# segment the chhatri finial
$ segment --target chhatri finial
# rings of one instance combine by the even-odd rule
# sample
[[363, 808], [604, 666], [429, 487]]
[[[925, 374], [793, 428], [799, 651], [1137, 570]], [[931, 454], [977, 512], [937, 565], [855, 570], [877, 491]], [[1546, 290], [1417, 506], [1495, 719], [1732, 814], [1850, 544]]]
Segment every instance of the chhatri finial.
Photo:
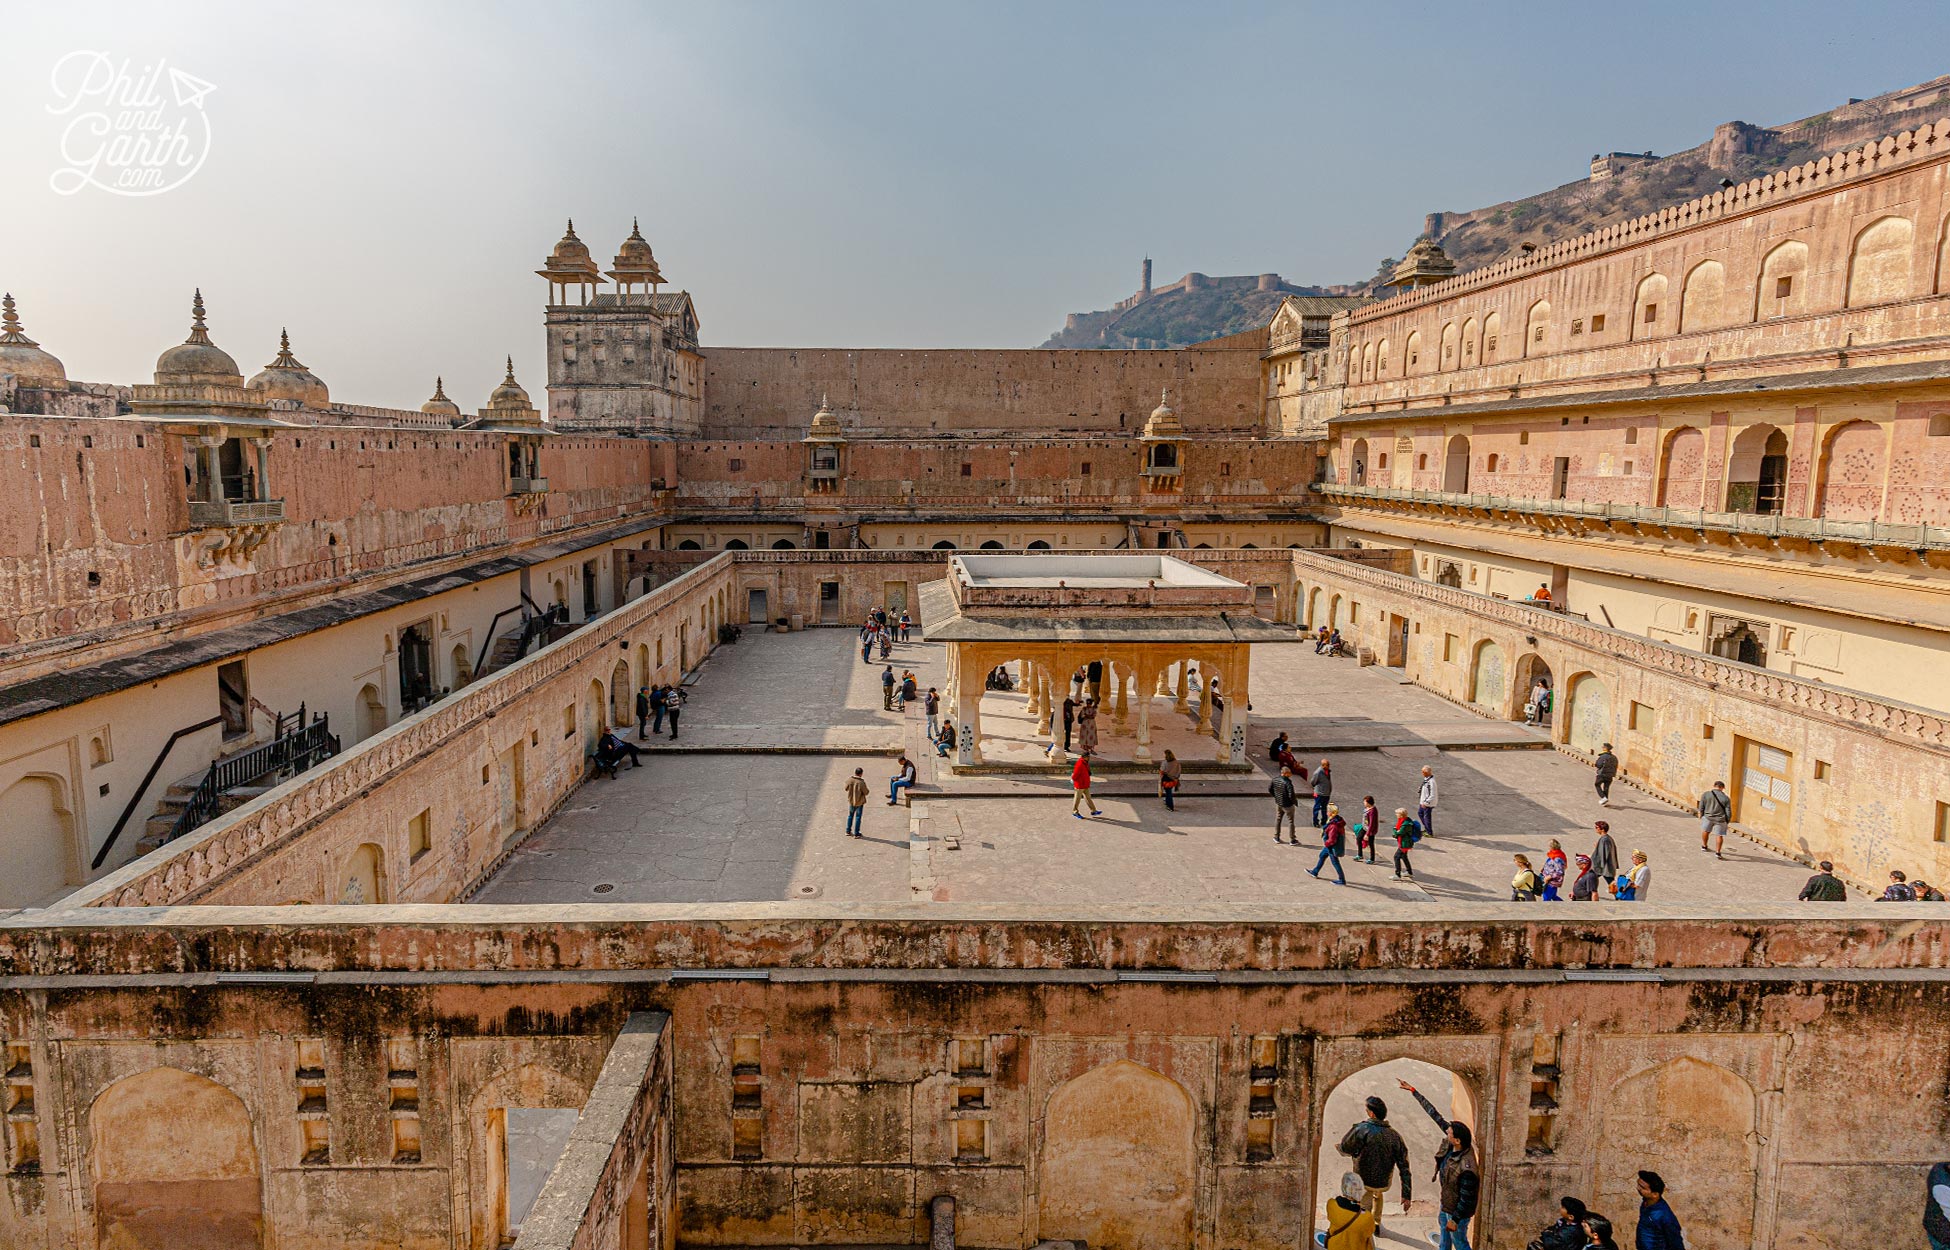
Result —
[[574, 237], [575, 233], [573, 225], [573, 219], [569, 218], [567, 221], [567, 233], [570, 237]]
[[830, 408], [828, 393], [824, 391], [822, 393], [821, 409], [825, 410]]
[[12, 337], [22, 333], [22, 328], [17, 314], [15, 300], [10, 293], [5, 293], [0, 299], [0, 332], [8, 336], [6, 341], [12, 341]]
[[192, 329], [185, 343], [210, 345], [205, 318], [205, 306], [199, 287], [195, 291], [193, 299], [193, 314]]
[[290, 349], [290, 342], [288, 334], [288, 329], [281, 327], [280, 342], [280, 348], [281, 352], [288, 353]]
[[511, 355], [507, 357], [506, 366], [506, 377], [505, 381], [511, 383], [515, 381], [512, 365], [512, 358]]
[[436, 382], [436, 390], [433, 398], [436, 400], [444, 400], [447, 398], [444, 394], [444, 378], [437, 375]]
[[633, 216], [633, 235], [640, 235], [640, 227], [638, 219]]

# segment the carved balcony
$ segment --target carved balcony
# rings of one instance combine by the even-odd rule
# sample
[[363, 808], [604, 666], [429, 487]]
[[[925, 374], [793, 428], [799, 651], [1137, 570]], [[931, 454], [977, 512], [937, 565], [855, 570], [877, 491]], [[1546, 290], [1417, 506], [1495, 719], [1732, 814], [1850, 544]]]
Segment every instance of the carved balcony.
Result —
[[285, 500], [223, 500], [213, 501], [193, 500], [189, 502], [190, 523], [193, 529], [233, 528], [279, 524], [285, 520]]

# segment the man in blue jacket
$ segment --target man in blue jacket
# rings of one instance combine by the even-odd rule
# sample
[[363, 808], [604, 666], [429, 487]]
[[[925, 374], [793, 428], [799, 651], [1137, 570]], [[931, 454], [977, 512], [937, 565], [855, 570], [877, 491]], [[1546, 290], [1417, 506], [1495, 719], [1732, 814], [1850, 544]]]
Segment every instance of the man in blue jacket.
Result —
[[1636, 1234], [1636, 1250], [1686, 1250], [1680, 1224], [1664, 1197], [1665, 1183], [1658, 1173], [1648, 1170], [1638, 1172], [1637, 1187], [1641, 1202]]

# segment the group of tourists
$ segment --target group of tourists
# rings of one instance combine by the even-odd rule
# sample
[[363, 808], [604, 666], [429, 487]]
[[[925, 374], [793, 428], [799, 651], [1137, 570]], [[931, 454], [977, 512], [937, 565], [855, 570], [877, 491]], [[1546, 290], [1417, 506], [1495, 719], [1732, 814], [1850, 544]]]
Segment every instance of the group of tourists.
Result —
[[[1326, 1205], [1326, 1229], [1315, 1234], [1315, 1245], [1326, 1250], [1373, 1250], [1382, 1226], [1383, 1209], [1391, 1183], [1399, 1179], [1403, 1216], [1412, 1210], [1413, 1176], [1404, 1139], [1388, 1122], [1388, 1105], [1377, 1095], [1365, 1099], [1366, 1118], [1352, 1126], [1338, 1144], [1338, 1152], [1352, 1160], [1352, 1170], [1343, 1175], [1339, 1195]], [[1445, 1117], [1407, 1080], [1399, 1080], [1400, 1087], [1412, 1095], [1442, 1133], [1431, 1177], [1437, 1188], [1437, 1227], [1426, 1234], [1437, 1250], [1470, 1250], [1469, 1229], [1478, 1209], [1482, 1180], [1469, 1125]], [[1614, 1221], [1589, 1210], [1579, 1198], [1562, 1197], [1556, 1217], [1525, 1250], [1618, 1250]], [[1635, 1250], [1686, 1250], [1680, 1222], [1665, 1198], [1666, 1182], [1657, 1172], [1646, 1170], [1636, 1176], [1640, 1205], [1636, 1215]]]
[[1628, 866], [1621, 868], [1618, 849], [1608, 821], [1595, 821], [1592, 851], [1568, 857], [1558, 838], [1549, 839], [1541, 870], [1526, 853], [1513, 855], [1515, 870], [1511, 883], [1512, 901], [1630, 901], [1646, 901], [1649, 897], [1651, 874], [1648, 852], [1634, 849]]
[[[1904, 902], [1946, 902], [1946, 893], [1919, 877], [1911, 877], [1901, 870], [1892, 870], [1889, 874], [1889, 883], [1875, 901]], [[1845, 883], [1835, 875], [1832, 861], [1824, 860], [1817, 864], [1818, 871], [1810, 876], [1797, 897], [1801, 901], [1846, 901], [1848, 896]]]
[[1405, 807], [1394, 808], [1392, 821], [1385, 826], [1373, 795], [1364, 795], [1359, 820], [1350, 825], [1333, 800], [1333, 775], [1330, 761], [1322, 758], [1311, 772], [1294, 755], [1283, 731], [1269, 745], [1268, 755], [1280, 770], [1267, 789], [1275, 805], [1274, 841], [1298, 846], [1297, 816], [1302, 796], [1311, 799], [1312, 826], [1319, 831], [1320, 854], [1309, 874], [1318, 878], [1323, 870], [1332, 867], [1338, 884], [1348, 884], [1340, 860], [1351, 853], [1356, 862], [1377, 863], [1376, 848], [1384, 839], [1392, 843], [1392, 866], [1396, 880], [1413, 879], [1411, 851], [1422, 838], [1432, 836], [1439, 791], [1433, 767], [1423, 766], [1418, 782], [1415, 814]]
[[677, 740], [681, 709], [688, 696], [681, 688], [668, 684], [639, 686], [635, 699], [635, 713], [638, 721], [638, 740], [646, 740], [651, 733], [661, 733], [667, 719], [671, 740]]
[[884, 607], [876, 607], [869, 612], [862, 624], [859, 636], [863, 663], [872, 663], [876, 651], [883, 662], [890, 657], [894, 642], [906, 643], [911, 639], [912, 619], [906, 609], [894, 614]]

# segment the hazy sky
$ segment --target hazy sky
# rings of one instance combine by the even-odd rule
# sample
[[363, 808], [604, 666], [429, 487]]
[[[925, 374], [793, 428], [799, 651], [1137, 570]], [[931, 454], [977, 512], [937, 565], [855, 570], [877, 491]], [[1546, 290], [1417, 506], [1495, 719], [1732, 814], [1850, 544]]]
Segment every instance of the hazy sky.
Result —
[[[1162, 284], [1193, 268], [1213, 275], [1275, 271], [1301, 283], [1357, 280], [1411, 243], [1430, 209], [1468, 209], [1577, 179], [1595, 150], [1677, 150], [1702, 142], [1722, 119], [1778, 123], [1950, 71], [1950, 5], [1835, 3], [1568, 5], [920, 3], [448, 4], [145, 3], [12, 4], [0, 24], [0, 286], [17, 295], [28, 330], [83, 380], [146, 381], [157, 353], [183, 338], [193, 285], [209, 300], [212, 335], [250, 374], [272, 357], [280, 324], [340, 401], [418, 406], [439, 372], [465, 409], [481, 406], [509, 352], [532, 394], [542, 391], [541, 263], [569, 215], [604, 267], [637, 214], [667, 277], [697, 300], [705, 344], [1032, 347], [1073, 311], [1104, 307], [1132, 290], [1147, 251]], [[207, 157], [188, 182], [157, 196], [52, 190], [70, 114], [56, 115], [55, 65], [78, 50], [102, 51], [138, 70], [159, 60], [206, 81]]]

